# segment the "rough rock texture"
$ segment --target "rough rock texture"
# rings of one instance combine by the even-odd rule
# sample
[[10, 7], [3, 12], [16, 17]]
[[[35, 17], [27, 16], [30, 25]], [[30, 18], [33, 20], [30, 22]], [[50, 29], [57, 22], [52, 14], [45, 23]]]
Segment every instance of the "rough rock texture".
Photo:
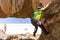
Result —
[[47, 3], [53, 0], [39, 0], [39, 2], [41, 2], [43, 6], [46, 6], [46, 4], [49, 4]]
[[[21, 18], [22, 17], [22, 18], [29, 17], [31, 18], [32, 15], [34, 10], [36, 10], [38, 7], [39, 6], [39, 1], [36, 0], [0, 0], [0, 17], [18, 17]], [[45, 35], [44, 32], [42, 31], [42, 33], [39, 39], [39, 40], [60, 40], [60, 0], [55, 0], [54, 1], [52, 0], [52, 2], [50, 5], [44, 12], [42, 16], [41, 21], [42, 23], [48, 31], [50, 31], [50, 34], [49, 35]], [[41, 0], [41, 2], [42, 4], [45, 5], [45, 3], [44, 3], [45, 1], [43, 2], [43, 0]], [[47, 0], [46, 0], [47, 1]], [[36, 3], [36, 4], [35, 4]], [[47, 4], [47, 3], [46, 3]], [[45, 23], [44, 23], [45, 22]]]
[[[4, 17], [9, 17], [15, 14], [15, 13], [22, 10], [22, 7], [24, 3], [24, 0], [0, 0], [0, 9], [2, 12], [0, 12], [0, 14], [1, 16], [0, 17], [2, 16], [4, 16]], [[6, 15], [1, 15], [2, 13], [4, 14], [6, 14]], [[4, 12], [4, 13], [3, 13]], [[6, 16], [7, 15], [7, 16]]]
[[35, 9], [36, 10], [37, 9], [39, 5], [39, 1], [37, 0], [0, 0], [0, 17], [4, 18], [5, 17], [17, 17], [22, 18], [31, 17]]
[[55, 0], [53, 1], [52, 2], [50, 5], [44, 12], [41, 19], [42, 23], [45, 27], [50, 33], [51, 34], [45, 35], [43, 31], [39, 39], [40, 40], [60, 40], [60, 0]]
[[21, 17], [23, 18], [27, 17], [31, 17], [33, 12], [32, 4], [32, 0], [24, 0], [24, 3], [22, 7], [22, 10], [18, 12], [15, 12], [17, 13], [11, 16], [15, 17], [13, 16], [17, 17]]
[[1, 10], [1, 6], [0, 8], [0, 18], [5, 18], [7, 15]]
[[48, 0], [45, 1], [41, 0], [0, 0], [0, 18], [11, 17], [15, 17], [24, 18], [28, 17], [31, 18], [34, 11], [39, 7], [39, 5], [40, 1], [43, 5], [44, 6], [50, 1]]

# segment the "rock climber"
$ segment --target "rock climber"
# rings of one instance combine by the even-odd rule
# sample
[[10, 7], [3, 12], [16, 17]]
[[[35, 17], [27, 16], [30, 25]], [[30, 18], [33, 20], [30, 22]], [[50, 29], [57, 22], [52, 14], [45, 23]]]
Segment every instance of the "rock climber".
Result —
[[41, 16], [42, 15], [44, 10], [48, 7], [51, 2], [49, 2], [44, 8], [40, 2], [40, 7], [35, 11], [31, 19], [31, 21], [32, 25], [36, 28], [35, 29], [33, 33], [33, 36], [35, 36], [38, 28], [38, 26], [44, 31], [46, 35], [49, 33], [45, 28], [43, 24], [40, 22]]

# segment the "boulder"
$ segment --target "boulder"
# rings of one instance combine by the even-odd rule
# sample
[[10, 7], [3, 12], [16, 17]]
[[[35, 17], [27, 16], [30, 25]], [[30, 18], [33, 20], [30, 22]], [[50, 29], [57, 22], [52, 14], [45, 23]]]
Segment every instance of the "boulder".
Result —
[[42, 23], [49, 32], [48, 36], [47, 34], [46, 36], [42, 30], [42, 33], [38, 40], [60, 40], [60, 0], [53, 0], [51, 4], [49, 6], [43, 13], [41, 20]]

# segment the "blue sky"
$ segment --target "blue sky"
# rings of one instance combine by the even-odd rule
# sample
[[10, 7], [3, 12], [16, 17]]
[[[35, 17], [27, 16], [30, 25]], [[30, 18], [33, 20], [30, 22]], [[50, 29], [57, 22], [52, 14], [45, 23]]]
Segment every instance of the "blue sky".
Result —
[[30, 23], [30, 18], [0, 18], [0, 23], [22, 23], [20, 24], [25, 23]]

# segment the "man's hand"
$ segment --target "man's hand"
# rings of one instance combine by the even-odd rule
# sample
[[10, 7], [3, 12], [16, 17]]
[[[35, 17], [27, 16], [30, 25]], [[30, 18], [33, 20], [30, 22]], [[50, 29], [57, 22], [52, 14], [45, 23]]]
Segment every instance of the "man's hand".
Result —
[[47, 7], [52, 3], [50, 2], [45, 6]]
[[50, 1], [46, 6], [41, 9], [44, 10], [52, 3]]

